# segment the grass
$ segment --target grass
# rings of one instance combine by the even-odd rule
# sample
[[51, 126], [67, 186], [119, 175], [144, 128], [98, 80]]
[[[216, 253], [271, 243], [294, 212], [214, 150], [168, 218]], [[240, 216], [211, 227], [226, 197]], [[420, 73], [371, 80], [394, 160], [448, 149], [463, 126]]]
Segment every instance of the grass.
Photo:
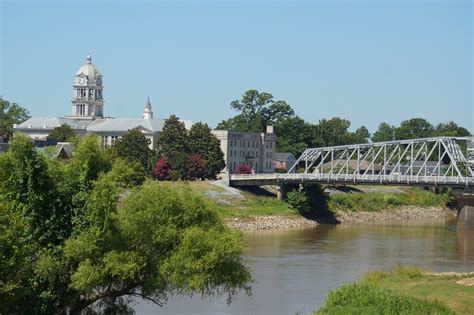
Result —
[[[192, 181], [188, 183], [192, 190], [207, 196], [210, 201], [212, 207], [216, 210], [224, 217], [248, 217], [258, 215], [298, 215], [298, 211], [290, 207], [286, 202], [277, 200], [274, 196], [269, 196], [242, 190], [241, 194], [243, 198], [227, 194], [223, 188], [213, 185], [208, 181]], [[417, 188], [405, 188], [403, 193], [385, 192], [349, 193], [331, 195], [328, 199], [328, 210], [334, 213], [337, 211], [377, 211], [404, 206], [418, 206], [422, 207], [439, 206], [444, 206], [449, 199], [445, 194], [436, 195], [430, 192]]]
[[296, 215], [297, 211], [289, 207], [289, 206], [286, 202], [278, 200], [275, 197], [258, 195], [247, 191], [241, 191], [243, 198], [240, 198], [236, 196], [226, 195], [224, 189], [211, 184], [210, 182], [204, 181], [194, 181], [189, 183], [192, 190], [203, 194], [217, 196], [208, 198], [212, 208], [213, 208], [224, 217], [247, 217], [259, 215]]
[[335, 194], [330, 197], [329, 206], [332, 211], [338, 210], [347, 211], [377, 211], [404, 206], [418, 206], [422, 207], [439, 206], [445, 206], [449, 200], [449, 196], [442, 194], [437, 195], [419, 188], [411, 188], [403, 190], [406, 193], [380, 192], [354, 193], [346, 194]]
[[398, 267], [390, 272], [382, 272], [378, 271], [369, 273], [358, 283], [345, 285], [329, 294], [326, 303], [314, 314], [436, 314], [474, 314], [474, 309], [474, 287], [469, 287], [456, 284], [455, 282], [465, 277], [457, 276], [437, 276], [424, 274], [421, 270], [415, 267]]

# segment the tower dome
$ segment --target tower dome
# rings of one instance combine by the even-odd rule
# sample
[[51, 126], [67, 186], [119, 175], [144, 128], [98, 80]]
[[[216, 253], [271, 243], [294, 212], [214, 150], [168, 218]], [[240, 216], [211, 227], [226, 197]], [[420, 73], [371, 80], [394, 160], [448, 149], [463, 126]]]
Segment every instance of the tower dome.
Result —
[[92, 58], [90, 54], [88, 54], [86, 58], [86, 63], [80, 67], [76, 74], [76, 77], [80, 77], [81, 75], [87, 77], [88, 81], [89, 85], [90, 84], [94, 83], [96, 79], [102, 77], [101, 73], [100, 72], [92, 63]]
[[72, 116], [81, 119], [94, 119], [98, 117], [103, 117], [103, 106], [104, 108], [103, 92], [102, 75], [96, 67], [92, 63], [92, 58], [89, 54], [86, 58], [86, 63], [78, 69], [74, 77], [72, 107]]

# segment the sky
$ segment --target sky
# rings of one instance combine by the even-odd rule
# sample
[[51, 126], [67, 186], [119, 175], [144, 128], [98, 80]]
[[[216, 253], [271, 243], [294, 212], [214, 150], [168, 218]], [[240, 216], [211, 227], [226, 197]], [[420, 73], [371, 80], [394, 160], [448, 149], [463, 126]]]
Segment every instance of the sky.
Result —
[[56, 117], [70, 114], [73, 77], [90, 52], [93, 62], [103, 75], [105, 107], [105, 116], [140, 118], [149, 95], [156, 118], [164, 118], [176, 113], [180, 118], [208, 122], [213, 128], [219, 122], [235, 115], [229, 103], [239, 98], [248, 88], [271, 93], [275, 100], [286, 100], [299, 116], [314, 124], [323, 118], [340, 117], [351, 120], [351, 131], [364, 124], [372, 133], [382, 121], [395, 125], [406, 119], [422, 116], [434, 124], [453, 120], [474, 132], [473, 51], [473, 3], [469, 1], [389, 1], [166, 1], [0, 1], [1, 19], [0, 94], [5, 99], [27, 108], [34, 117]]

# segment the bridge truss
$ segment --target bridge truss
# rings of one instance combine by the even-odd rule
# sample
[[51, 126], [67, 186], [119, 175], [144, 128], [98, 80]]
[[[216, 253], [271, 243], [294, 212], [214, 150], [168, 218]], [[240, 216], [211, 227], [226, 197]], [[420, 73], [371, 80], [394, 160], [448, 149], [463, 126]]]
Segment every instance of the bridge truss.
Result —
[[291, 168], [287, 174], [278, 174], [279, 181], [295, 181], [343, 183], [373, 183], [388, 184], [464, 186], [474, 188], [474, 159], [472, 155], [474, 151], [474, 138], [460, 137], [435, 137], [431, 138], [393, 141], [385, 142], [306, 149]]

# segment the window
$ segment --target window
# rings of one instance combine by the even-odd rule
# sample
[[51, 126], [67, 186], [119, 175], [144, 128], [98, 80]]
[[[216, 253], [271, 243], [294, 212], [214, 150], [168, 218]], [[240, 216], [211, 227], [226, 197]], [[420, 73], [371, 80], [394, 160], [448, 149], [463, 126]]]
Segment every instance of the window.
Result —
[[76, 110], [76, 114], [80, 116], [86, 115], [85, 114], [85, 105], [80, 104], [82, 105], [77, 105]]
[[115, 144], [113, 143], [119, 138], [116, 136], [111, 136], [111, 144]]

